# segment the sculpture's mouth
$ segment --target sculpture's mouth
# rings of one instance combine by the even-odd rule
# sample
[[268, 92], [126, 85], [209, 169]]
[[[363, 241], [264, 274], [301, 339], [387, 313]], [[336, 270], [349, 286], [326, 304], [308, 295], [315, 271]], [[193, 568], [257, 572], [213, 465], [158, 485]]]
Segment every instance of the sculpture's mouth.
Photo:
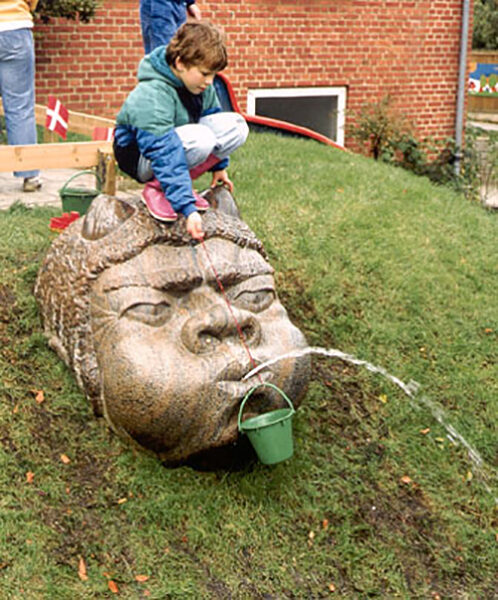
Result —
[[[260, 384], [271, 382], [275, 375], [271, 370], [261, 372], [244, 381], [241, 379], [255, 367], [251, 364], [243, 369], [239, 368], [237, 380], [219, 380], [216, 386], [224, 397], [226, 407], [220, 418], [218, 432], [219, 437], [218, 444], [234, 443], [238, 436], [238, 421], [241, 403], [245, 397], [254, 387], [261, 386], [253, 392], [246, 402], [241, 419], [243, 421], [274, 409], [281, 404], [281, 397], [272, 388]], [[230, 373], [235, 375], [235, 369]]]

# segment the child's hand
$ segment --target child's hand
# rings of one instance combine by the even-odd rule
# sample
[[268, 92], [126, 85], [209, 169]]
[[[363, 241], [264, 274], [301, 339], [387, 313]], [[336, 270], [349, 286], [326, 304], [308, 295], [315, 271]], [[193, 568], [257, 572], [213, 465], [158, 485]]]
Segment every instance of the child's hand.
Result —
[[191, 235], [193, 239], [200, 241], [204, 239], [204, 234], [202, 226], [202, 220], [200, 214], [197, 212], [192, 212], [187, 218], [186, 224], [187, 232]]
[[191, 17], [197, 20], [200, 20], [202, 15], [200, 9], [195, 3], [188, 6], [187, 11], [190, 17]]
[[211, 188], [215, 187], [220, 183], [225, 184], [232, 194], [234, 186], [232, 182], [229, 178], [226, 170], [224, 169], [219, 171], [214, 171], [212, 175], [212, 179]]

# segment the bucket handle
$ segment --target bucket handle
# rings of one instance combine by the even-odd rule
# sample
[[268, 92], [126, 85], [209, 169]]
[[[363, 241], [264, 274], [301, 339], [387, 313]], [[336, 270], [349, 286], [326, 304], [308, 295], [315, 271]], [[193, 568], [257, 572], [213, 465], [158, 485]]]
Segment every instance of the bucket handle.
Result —
[[243, 411], [245, 404], [255, 390], [261, 387], [269, 387], [275, 390], [284, 398], [291, 409], [290, 418], [295, 412], [293, 404], [284, 391], [279, 388], [275, 385], [271, 383], [267, 382], [263, 382], [251, 388], [244, 398], [242, 402], [239, 410], [238, 421], [238, 427], [239, 431], [242, 431], [241, 426], [241, 420]]
[[95, 177], [97, 181], [97, 189], [100, 193], [101, 187], [101, 180], [97, 172], [91, 169], [86, 169], [88, 170], [79, 171], [78, 173], [74, 174], [65, 182], [63, 186], [60, 190], [60, 193], [63, 193], [66, 189], [67, 185], [73, 180], [78, 177], [85, 174], [93, 174]]

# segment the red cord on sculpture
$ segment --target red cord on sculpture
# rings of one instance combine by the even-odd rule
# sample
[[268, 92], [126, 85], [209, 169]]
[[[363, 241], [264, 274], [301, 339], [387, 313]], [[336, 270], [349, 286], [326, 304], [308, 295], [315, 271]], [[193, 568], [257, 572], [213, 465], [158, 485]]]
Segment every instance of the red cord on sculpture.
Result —
[[[234, 320], [240, 339], [249, 357], [253, 369], [257, 368], [257, 365], [250, 351], [241, 326], [236, 317], [220, 278], [212, 261], [204, 241], [202, 239], [201, 244], [204, 250], [218, 286], [230, 312]], [[263, 382], [260, 374], [257, 374], [258, 378], [262, 384]]]

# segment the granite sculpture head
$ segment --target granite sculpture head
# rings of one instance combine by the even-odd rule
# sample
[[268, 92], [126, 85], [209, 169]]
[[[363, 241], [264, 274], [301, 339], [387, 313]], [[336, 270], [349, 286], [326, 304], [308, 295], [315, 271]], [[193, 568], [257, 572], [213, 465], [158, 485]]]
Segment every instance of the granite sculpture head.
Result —
[[[96, 414], [103, 414], [115, 431], [122, 437], [156, 453], [166, 464], [181, 464], [201, 456], [215, 456], [220, 449], [237, 452], [237, 417], [242, 398], [260, 380], [258, 375], [242, 380], [254, 365], [306, 346], [302, 333], [292, 325], [276, 294], [272, 268], [257, 237], [240, 218], [212, 209], [203, 216], [205, 243], [193, 246], [182, 219], [171, 227], [152, 219], [140, 202], [101, 196], [95, 200], [86, 216], [75, 222], [54, 241], [39, 272], [35, 290], [49, 342], [75, 374], [78, 383], [91, 402]], [[261, 379], [275, 384], [298, 404], [305, 390], [309, 375], [308, 358], [282, 360], [261, 373]], [[268, 387], [263, 387], [248, 401], [247, 416], [281, 406], [283, 400]], [[237, 328], [243, 331], [246, 348]]]

